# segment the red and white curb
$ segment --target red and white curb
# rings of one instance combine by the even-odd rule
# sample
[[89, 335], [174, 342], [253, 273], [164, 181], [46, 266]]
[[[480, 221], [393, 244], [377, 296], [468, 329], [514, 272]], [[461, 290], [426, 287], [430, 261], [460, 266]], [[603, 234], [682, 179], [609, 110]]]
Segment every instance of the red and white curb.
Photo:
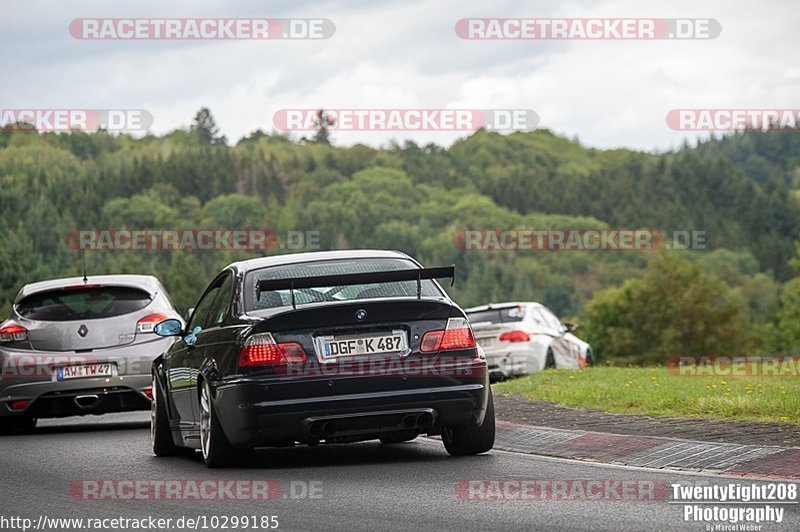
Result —
[[800, 447], [764, 447], [645, 436], [634, 436], [523, 425], [498, 420], [495, 449], [565, 458], [652, 468], [697, 471], [711, 473], [783, 479], [800, 479]]

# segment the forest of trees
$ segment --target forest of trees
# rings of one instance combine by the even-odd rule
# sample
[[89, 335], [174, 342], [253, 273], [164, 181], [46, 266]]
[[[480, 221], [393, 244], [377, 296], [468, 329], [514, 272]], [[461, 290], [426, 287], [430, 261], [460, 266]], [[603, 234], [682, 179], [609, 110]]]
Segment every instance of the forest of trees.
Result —
[[[78, 228], [271, 228], [280, 234], [288, 230], [319, 231], [321, 249], [384, 248], [406, 251], [428, 265], [457, 264], [457, 281], [450, 294], [463, 306], [506, 300], [537, 300], [582, 324], [582, 331], [606, 360], [653, 363], [673, 355], [792, 351], [800, 341], [800, 285], [796, 247], [800, 225], [800, 136], [782, 131], [747, 131], [665, 153], [591, 149], [545, 130], [505, 135], [480, 131], [446, 148], [409, 142], [377, 149], [362, 145], [334, 147], [326, 132], [306, 141], [257, 131], [233, 145], [218, 134], [211, 113], [203, 109], [190, 129], [139, 138], [102, 132], [41, 133], [7, 126], [0, 134], [0, 230], [6, 244], [0, 247], [0, 311], [5, 313], [23, 283], [81, 273], [81, 255], [67, 246], [67, 231]], [[453, 242], [456, 231], [467, 228], [623, 228], [705, 232], [707, 249], [640, 252], [491, 252], [459, 249]], [[89, 273], [151, 273], [162, 279], [179, 308], [191, 307], [213, 273], [229, 262], [254, 255], [240, 252], [88, 252], [85, 257]]]

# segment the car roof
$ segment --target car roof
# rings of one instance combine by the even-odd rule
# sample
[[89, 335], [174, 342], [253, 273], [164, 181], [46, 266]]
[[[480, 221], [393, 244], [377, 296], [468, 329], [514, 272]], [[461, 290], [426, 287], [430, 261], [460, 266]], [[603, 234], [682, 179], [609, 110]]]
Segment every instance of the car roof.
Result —
[[385, 258], [396, 258], [410, 260], [417, 264], [413, 258], [406, 254], [398, 251], [388, 250], [358, 249], [354, 250], [340, 250], [296, 253], [255, 258], [233, 263], [227, 266], [241, 272], [245, 272], [273, 266], [340, 259]]
[[463, 310], [466, 312], [476, 312], [497, 309], [509, 308], [519, 306], [530, 306], [545, 307], [541, 303], [528, 301], [530, 302], [513, 302], [491, 303], [487, 305], [475, 306]]
[[156, 277], [149, 275], [123, 274], [117, 274], [115, 275], [95, 275], [87, 276], [85, 283], [84, 278], [79, 276], [41, 281], [24, 285], [18, 294], [15, 302], [32, 294], [44, 291], [58, 289], [68, 286], [85, 285], [107, 285], [129, 287], [144, 289], [152, 294], [159, 290], [160, 283]]

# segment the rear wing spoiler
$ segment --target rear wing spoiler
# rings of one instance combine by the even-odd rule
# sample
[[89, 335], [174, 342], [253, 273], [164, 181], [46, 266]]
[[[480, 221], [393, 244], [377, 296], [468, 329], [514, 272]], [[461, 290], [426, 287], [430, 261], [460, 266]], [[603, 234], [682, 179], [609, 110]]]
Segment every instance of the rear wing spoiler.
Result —
[[455, 275], [455, 264], [444, 267], [422, 268], [348, 274], [331, 275], [278, 279], [263, 279], [258, 281], [256, 287], [256, 299], [260, 300], [261, 292], [289, 289], [291, 295], [292, 307], [296, 308], [294, 290], [304, 288], [355, 285], [409, 281], [417, 281], [417, 298], [421, 299], [421, 281], [439, 278], [450, 278], [453, 286]]

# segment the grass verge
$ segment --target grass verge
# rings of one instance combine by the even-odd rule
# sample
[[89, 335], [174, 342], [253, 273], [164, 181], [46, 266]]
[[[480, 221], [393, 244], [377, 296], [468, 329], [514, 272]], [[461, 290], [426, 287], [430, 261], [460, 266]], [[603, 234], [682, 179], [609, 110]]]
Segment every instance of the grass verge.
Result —
[[715, 418], [795, 423], [800, 423], [800, 378], [789, 376], [751, 376], [745, 377], [679, 376], [662, 367], [645, 368], [595, 367], [582, 370], [548, 370], [494, 385], [497, 391], [519, 394], [527, 398], [573, 406], [595, 408], [611, 412], [657, 415], [692, 418]]

